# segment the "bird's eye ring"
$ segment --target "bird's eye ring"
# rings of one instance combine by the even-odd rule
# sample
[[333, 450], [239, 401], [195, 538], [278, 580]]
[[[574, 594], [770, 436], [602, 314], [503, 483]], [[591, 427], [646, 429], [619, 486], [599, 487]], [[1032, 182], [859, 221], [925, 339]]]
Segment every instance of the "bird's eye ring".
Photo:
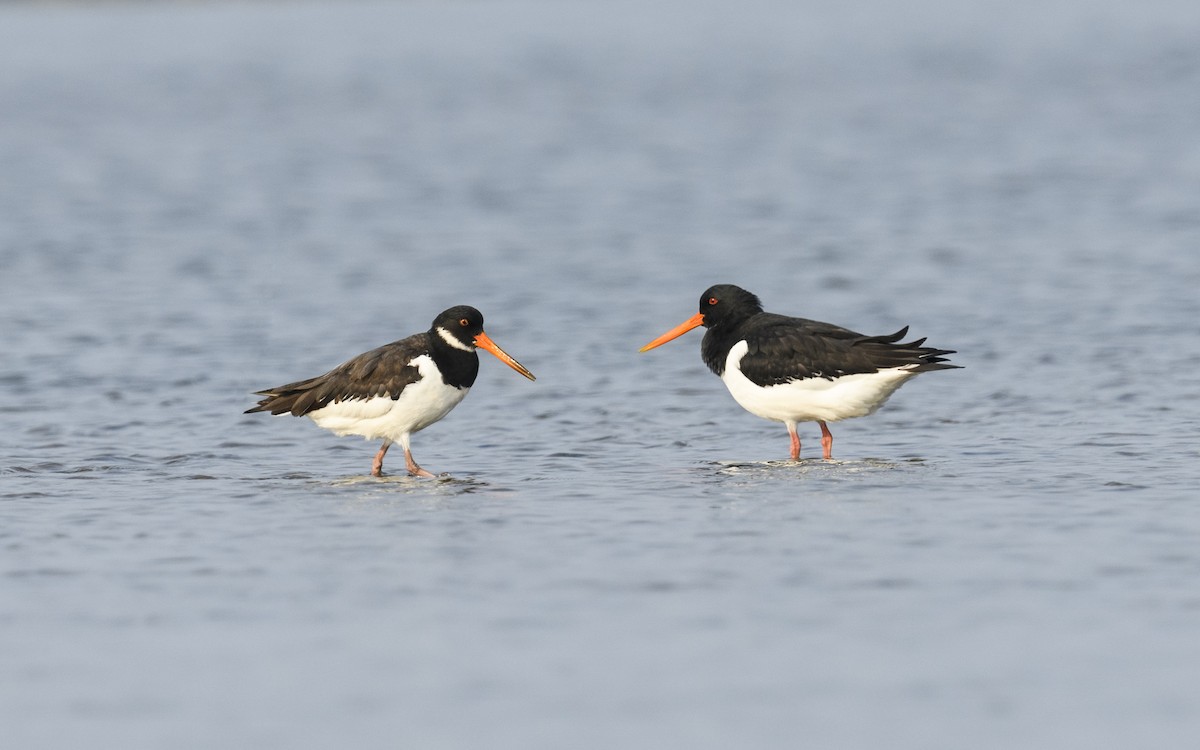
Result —
[[470, 324], [468, 319], [466, 318], [462, 318], [459, 322], [462, 327], [466, 327]]
[[710, 306], [714, 306], [718, 303], [718, 299], [714, 297], [710, 297], [707, 301], [708, 305]]

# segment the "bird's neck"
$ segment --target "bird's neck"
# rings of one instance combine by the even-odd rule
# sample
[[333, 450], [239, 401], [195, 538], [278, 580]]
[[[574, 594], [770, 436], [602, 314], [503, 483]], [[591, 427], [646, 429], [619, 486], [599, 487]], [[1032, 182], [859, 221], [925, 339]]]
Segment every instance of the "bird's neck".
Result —
[[431, 356], [441, 373], [444, 382], [448, 385], [458, 388], [468, 388], [472, 386], [477, 376], [479, 367], [479, 360], [476, 350], [466, 351], [452, 347], [439, 339], [436, 333], [431, 336], [432, 342], [430, 349]]

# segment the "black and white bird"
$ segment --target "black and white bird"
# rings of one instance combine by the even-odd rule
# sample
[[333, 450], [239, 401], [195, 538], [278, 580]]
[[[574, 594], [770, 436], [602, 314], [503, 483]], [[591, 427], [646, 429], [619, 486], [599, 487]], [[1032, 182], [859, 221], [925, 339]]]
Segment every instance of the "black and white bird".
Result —
[[408, 471], [413, 476], [434, 477], [414, 461], [410, 447], [410, 436], [444, 418], [467, 394], [477, 377], [479, 365], [476, 347], [485, 349], [531, 381], [535, 375], [501, 349], [484, 333], [482, 313], [466, 305], [452, 307], [437, 315], [428, 331], [404, 338], [359, 355], [320, 376], [256, 392], [265, 397], [245, 413], [264, 412], [310, 417], [317, 425], [341, 436], [358, 434], [369, 440], [382, 438], [383, 444], [373, 459], [372, 476], [382, 476], [383, 457], [394, 442], [402, 446]]
[[791, 460], [799, 460], [800, 439], [795, 428], [799, 422], [816, 421], [821, 427], [824, 459], [831, 459], [833, 439], [826, 422], [871, 415], [903, 384], [918, 373], [959, 367], [948, 363], [945, 356], [956, 352], [924, 346], [924, 338], [900, 344], [909, 327], [888, 335], [868, 336], [832, 324], [764, 312], [759, 297], [735, 285], [723, 284], [710, 287], [701, 297], [698, 314], [644, 346], [641, 351], [651, 350], [697, 327], [707, 328], [701, 347], [703, 361], [722, 380], [736, 401], [751, 414], [786, 424], [791, 440]]

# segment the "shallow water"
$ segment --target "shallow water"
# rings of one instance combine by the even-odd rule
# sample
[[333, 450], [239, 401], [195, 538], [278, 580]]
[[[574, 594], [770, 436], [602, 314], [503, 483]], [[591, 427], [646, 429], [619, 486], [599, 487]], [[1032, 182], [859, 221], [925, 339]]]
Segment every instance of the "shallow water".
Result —
[[[1188, 4], [1021, 3], [995, 12], [929, 0], [916, 6], [834, 10], [794, 3], [617, 5], [527, 3], [0, 6], [0, 419], [0, 721], [13, 747], [1081, 747], [1180, 746], [1200, 730], [1200, 539], [1199, 296], [1200, 12]], [[908, 324], [965, 369], [921, 375], [873, 417], [833, 425], [835, 461], [819, 461], [819, 430], [804, 426], [804, 460], [788, 462], [785, 428], [745, 414], [699, 361], [699, 332], [643, 355], [637, 347], [691, 315], [705, 286], [733, 281], [760, 294], [768, 308], [882, 334]], [[416, 458], [444, 479], [367, 478], [375, 445], [322, 432], [306, 420], [242, 414], [256, 389], [319, 373], [363, 350], [426, 328], [437, 311], [461, 302], [483, 309], [489, 335], [539, 376], [532, 384], [485, 355], [474, 392], [446, 420], [413, 437]]]

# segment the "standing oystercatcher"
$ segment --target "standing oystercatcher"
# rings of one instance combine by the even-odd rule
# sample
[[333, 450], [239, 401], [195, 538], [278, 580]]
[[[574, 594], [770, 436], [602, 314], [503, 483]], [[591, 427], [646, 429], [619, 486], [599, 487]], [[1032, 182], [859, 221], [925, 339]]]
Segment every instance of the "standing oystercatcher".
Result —
[[908, 326], [891, 335], [867, 336], [832, 324], [764, 312], [759, 297], [735, 285], [721, 284], [704, 291], [697, 314], [643, 347], [640, 351], [651, 350], [701, 325], [707, 329], [702, 342], [702, 359], [723, 381], [735, 400], [752, 414], [786, 424], [791, 440], [791, 460], [799, 460], [800, 440], [795, 428], [798, 422], [815, 421], [821, 426], [823, 457], [830, 460], [833, 439], [826, 422], [869, 415], [876, 411], [902, 384], [920, 372], [957, 368], [942, 356], [955, 352], [923, 346], [924, 338], [907, 343], [898, 343], [907, 334]]
[[374, 458], [371, 475], [382, 476], [382, 459], [393, 442], [399, 442], [404, 451], [408, 471], [412, 476], [434, 477], [414, 461], [410, 448], [410, 435], [442, 419], [465, 397], [477, 376], [480, 363], [475, 349], [480, 346], [532, 381], [535, 376], [490, 340], [483, 330], [483, 315], [471, 306], [455, 306], [437, 315], [429, 330], [368, 351], [319, 376], [255, 393], [266, 397], [244, 413], [267, 411], [274, 415], [309, 416], [317, 425], [340, 435], [361, 435], [367, 439], [383, 439], [383, 444]]

